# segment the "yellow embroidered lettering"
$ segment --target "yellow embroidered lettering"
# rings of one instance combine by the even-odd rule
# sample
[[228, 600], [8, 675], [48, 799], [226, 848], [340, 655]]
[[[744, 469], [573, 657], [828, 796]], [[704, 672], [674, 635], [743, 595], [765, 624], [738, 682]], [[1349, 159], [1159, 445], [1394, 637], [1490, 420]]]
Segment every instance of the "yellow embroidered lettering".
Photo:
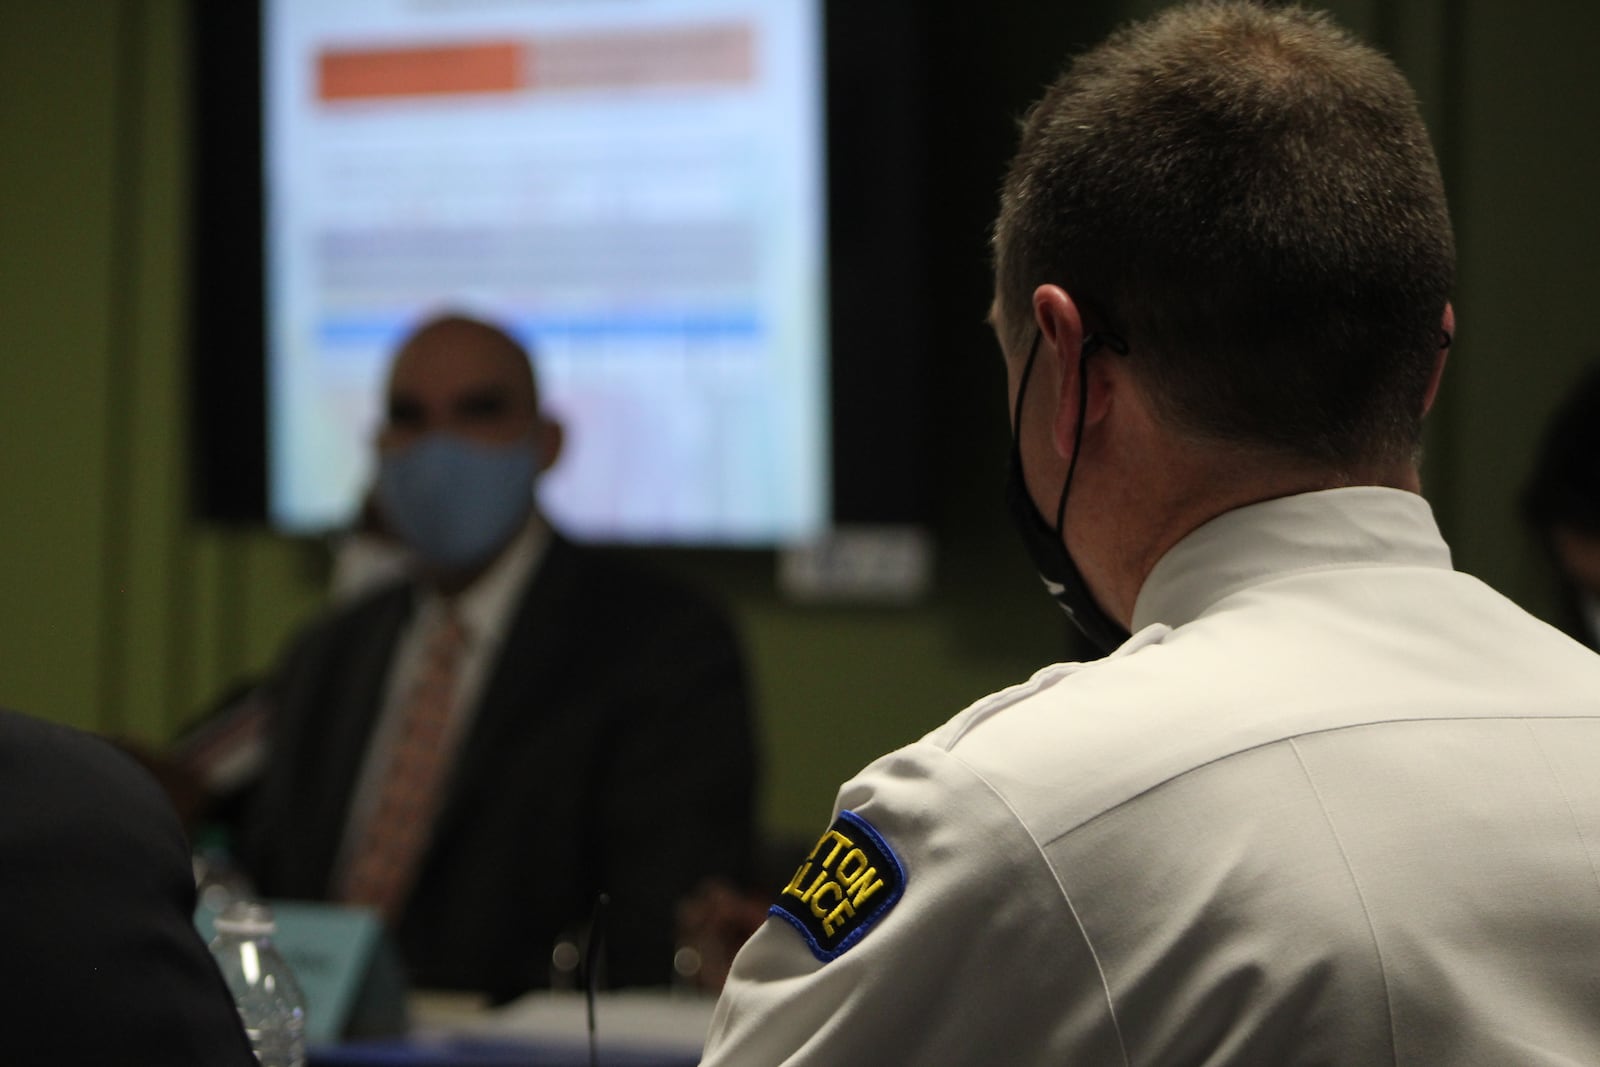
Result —
[[814, 894], [821, 888], [828, 878], [828, 872], [825, 870], [819, 873], [813, 883], [800, 897], [801, 902], [809, 902]]
[[824, 931], [829, 937], [833, 936], [843, 920], [854, 916], [855, 912], [854, 908], [848, 899], [841, 899], [840, 904], [824, 917], [823, 922]]
[[835, 872], [838, 880], [848, 888], [854, 884], [865, 872], [871, 869], [865, 853], [860, 848], [853, 848], [839, 863]]
[[834, 830], [829, 830], [818, 844], [818, 851], [822, 846], [822, 844], [830, 839], [834, 839], [834, 845], [823, 862], [824, 868], [830, 868], [841, 849], [853, 847], [853, 842], [842, 834]]
[[863, 818], [848, 810], [821, 836], [778, 896], [772, 913], [788, 921], [800, 932], [819, 961], [828, 962], [847, 949], [901, 897], [906, 875], [892, 849]]
[[869, 899], [879, 889], [883, 887], [883, 879], [872, 880], [876, 873], [876, 868], [870, 868], [856, 883], [862, 888], [857, 888], [851, 901], [856, 908], [860, 908], [865, 900]]
[[781, 892], [798, 897], [801, 896], [800, 888], [812, 865], [809, 860], [798, 869], [788, 885]]
[[844, 892], [836, 882], [829, 882], [815, 891], [809, 902], [810, 909], [817, 918], [824, 918], [828, 912], [823, 903], [824, 898], [830, 893], [837, 900], [844, 900]]

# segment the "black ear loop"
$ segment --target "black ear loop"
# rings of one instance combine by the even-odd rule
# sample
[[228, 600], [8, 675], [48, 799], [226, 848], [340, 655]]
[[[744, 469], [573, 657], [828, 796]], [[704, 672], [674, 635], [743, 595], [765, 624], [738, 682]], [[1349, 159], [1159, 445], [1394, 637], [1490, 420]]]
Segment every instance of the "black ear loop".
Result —
[[1032, 343], [1019, 384], [1014, 407], [1012, 425], [1013, 438], [1020, 443], [1022, 405], [1037, 353], [1042, 337], [1042, 331], [1036, 329], [1035, 337]]
[[1090, 332], [1084, 336], [1079, 355], [1079, 409], [1074, 437], [1073, 453], [1059, 499], [1055, 519], [1055, 531], [1059, 537], [1064, 533], [1064, 511], [1075, 473], [1085, 429], [1088, 387], [1085, 363], [1088, 357], [1103, 346], [1120, 355], [1126, 355], [1129, 347], [1121, 338], [1109, 333]]

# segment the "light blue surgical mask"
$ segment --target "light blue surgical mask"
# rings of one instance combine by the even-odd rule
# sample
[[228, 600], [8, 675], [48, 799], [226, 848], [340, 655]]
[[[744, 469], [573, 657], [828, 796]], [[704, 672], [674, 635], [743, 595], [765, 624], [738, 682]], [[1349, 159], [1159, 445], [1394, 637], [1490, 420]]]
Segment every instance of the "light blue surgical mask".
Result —
[[447, 434], [431, 434], [404, 448], [384, 454], [380, 460], [377, 489], [384, 512], [398, 534], [427, 564], [446, 569], [460, 569], [482, 564], [511, 539], [533, 508], [532, 486], [536, 474], [535, 451], [528, 439], [505, 445], [485, 445]]

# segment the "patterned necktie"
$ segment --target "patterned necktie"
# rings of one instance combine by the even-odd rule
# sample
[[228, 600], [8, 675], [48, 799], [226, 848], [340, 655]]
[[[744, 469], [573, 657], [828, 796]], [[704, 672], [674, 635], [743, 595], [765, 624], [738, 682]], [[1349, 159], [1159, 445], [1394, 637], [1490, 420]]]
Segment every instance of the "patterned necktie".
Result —
[[346, 902], [371, 907], [391, 923], [397, 918], [410, 890], [434, 822], [448, 759], [444, 743], [456, 686], [457, 671], [467, 635], [454, 613], [441, 617], [428, 641], [421, 670], [401, 711], [400, 726], [374, 807], [346, 870], [340, 896]]

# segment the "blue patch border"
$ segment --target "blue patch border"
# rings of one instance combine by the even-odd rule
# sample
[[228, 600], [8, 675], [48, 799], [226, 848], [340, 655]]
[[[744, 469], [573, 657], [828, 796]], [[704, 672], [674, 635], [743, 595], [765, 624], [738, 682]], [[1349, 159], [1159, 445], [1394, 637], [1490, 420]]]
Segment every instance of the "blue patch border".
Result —
[[843, 821], [865, 835], [893, 866], [897, 881], [894, 889], [876, 905], [833, 950], [824, 949], [807, 926], [781, 905], [775, 904], [769, 908], [769, 915], [782, 918], [799, 932], [815, 957], [823, 963], [831, 962], [856, 944], [879, 922], [904, 894], [908, 878], [904, 865], [896, 853], [878, 831], [852, 810], [841, 810], [834, 823]]

